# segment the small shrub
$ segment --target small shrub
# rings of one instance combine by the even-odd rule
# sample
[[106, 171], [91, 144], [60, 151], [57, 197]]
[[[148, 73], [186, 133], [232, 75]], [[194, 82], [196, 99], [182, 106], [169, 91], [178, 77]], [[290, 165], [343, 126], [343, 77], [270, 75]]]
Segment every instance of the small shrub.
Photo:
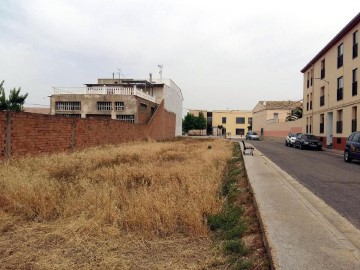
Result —
[[224, 243], [224, 250], [226, 254], [234, 254], [244, 256], [248, 251], [244, 243], [241, 239], [236, 239], [238, 240], [230, 240]]

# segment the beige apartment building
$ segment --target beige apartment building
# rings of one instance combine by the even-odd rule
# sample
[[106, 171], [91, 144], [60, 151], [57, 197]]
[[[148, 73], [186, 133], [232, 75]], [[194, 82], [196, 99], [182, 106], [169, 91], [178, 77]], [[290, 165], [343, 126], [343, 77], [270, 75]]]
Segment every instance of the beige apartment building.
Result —
[[277, 139], [283, 141], [286, 136], [289, 132], [297, 133], [302, 131], [302, 119], [295, 121], [286, 121], [286, 118], [290, 115], [292, 110], [303, 106], [301, 101], [289, 101], [259, 101], [252, 111], [253, 117], [253, 131], [257, 132], [262, 138], [271, 139]]
[[252, 112], [249, 110], [216, 110], [212, 111], [200, 110], [191, 110], [188, 112], [198, 117], [199, 112], [202, 111], [204, 115], [207, 120], [207, 134], [215, 136], [221, 135], [225, 135], [225, 134], [229, 137], [241, 137], [245, 136], [248, 131], [251, 130], [252, 124]]
[[304, 122], [303, 130], [308, 133], [311, 133], [319, 137], [323, 142], [324, 146], [332, 147], [336, 149], [343, 150], [347, 138], [351, 132], [359, 130], [360, 102], [360, 94], [358, 90], [358, 77], [360, 62], [358, 43], [360, 24], [360, 13], [349, 22], [301, 71], [304, 75], [303, 86], [303, 114]]

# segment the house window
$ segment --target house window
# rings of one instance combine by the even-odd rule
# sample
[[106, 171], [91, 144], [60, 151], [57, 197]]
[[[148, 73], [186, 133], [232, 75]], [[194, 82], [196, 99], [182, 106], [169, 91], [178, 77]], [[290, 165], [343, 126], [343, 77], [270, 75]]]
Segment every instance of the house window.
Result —
[[222, 117], [222, 124], [226, 124], [226, 117]]
[[273, 113], [273, 119], [278, 119], [278, 115], [280, 114], [276, 113]]
[[356, 58], [358, 55], [358, 31], [357, 31], [353, 33], [353, 58]]
[[342, 119], [343, 115], [343, 110], [338, 110], [337, 113], [336, 131], [336, 133], [342, 133], [343, 123]]
[[97, 102], [97, 110], [102, 111], [108, 111], [112, 110], [112, 106], [111, 102]]
[[236, 135], [244, 135], [245, 131], [244, 129], [236, 129]]
[[325, 77], [325, 60], [324, 58], [321, 62], [321, 79], [324, 79]]
[[353, 107], [352, 108], [352, 115], [351, 132], [355, 132], [357, 129], [357, 107], [355, 106]]
[[343, 77], [339, 77], [337, 80], [337, 101], [342, 100], [343, 98]]
[[251, 125], [252, 125], [252, 119], [253, 121], [252, 117], [249, 117], [248, 120], [248, 124]]
[[319, 133], [324, 133], [324, 114], [320, 114], [320, 126]]
[[55, 102], [55, 106], [56, 110], [62, 111], [66, 111], [81, 110], [81, 102], [66, 102], [58, 101], [60, 102]]
[[134, 115], [118, 115], [116, 116], [117, 120], [127, 122], [133, 123], [135, 122], [135, 118]]
[[310, 106], [309, 104], [309, 109], [312, 110], [312, 93], [310, 93], [310, 104], [309, 102]]
[[337, 64], [337, 68], [339, 68], [343, 66], [343, 58], [344, 48], [343, 43], [339, 45], [338, 48], [338, 55]]
[[358, 74], [358, 70], [357, 68], [353, 70], [352, 75], [352, 96], [356, 96], [357, 94], [357, 88]]
[[124, 102], [115, 102], [115, 110], [118, 111], [124, 110]]
[[245, 118], [243, 117], [236, 117], [236, 124], [245, 124]]
[[140, 103], [140, 107], [139, 105], [140, 111], [145, 112], [147, 111], [147, 104], [144, 103]]
[[311, 73], [310, 82], [310, 86], [314, 85], [313, 84], [313, 71], [311, 68]]
[[324, 106], [325, 100], [325, 92], [324, 94], [325, 90], [325, 87], [321, 87], [320, 92], [320, 106]]

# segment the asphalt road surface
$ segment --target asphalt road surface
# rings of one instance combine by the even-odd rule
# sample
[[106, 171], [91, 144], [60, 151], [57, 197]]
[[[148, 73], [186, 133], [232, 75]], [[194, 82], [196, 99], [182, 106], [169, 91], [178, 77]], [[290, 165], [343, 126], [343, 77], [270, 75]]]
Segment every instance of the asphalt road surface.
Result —
[[355, 226], [360, 230], [360, 162], [354, 161], [351, 163], [345, 163], [341, 154], [325, 149], [324, 151], [310, 150], [301, 150], [290, 147], [286, 147], [284, 143], [265, 141], [246, 141], [256, 148], [281, 168], [305, 186], [352, 223]]

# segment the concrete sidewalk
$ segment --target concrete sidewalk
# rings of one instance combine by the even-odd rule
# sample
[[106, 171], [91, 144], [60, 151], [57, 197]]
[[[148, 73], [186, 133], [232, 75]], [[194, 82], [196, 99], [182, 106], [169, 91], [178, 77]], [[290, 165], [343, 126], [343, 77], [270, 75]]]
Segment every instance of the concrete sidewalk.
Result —
[[264, 232], [266, 244], [274, 269], [296, 270], [309, 269], [313, 270], [334, 269], [360, 269], [360, 231], [319, 198], [271, 161], [255, 148], [254, 156], [244, 155], [244, 161], [251, 188], [253, 192], [260, 220]]

